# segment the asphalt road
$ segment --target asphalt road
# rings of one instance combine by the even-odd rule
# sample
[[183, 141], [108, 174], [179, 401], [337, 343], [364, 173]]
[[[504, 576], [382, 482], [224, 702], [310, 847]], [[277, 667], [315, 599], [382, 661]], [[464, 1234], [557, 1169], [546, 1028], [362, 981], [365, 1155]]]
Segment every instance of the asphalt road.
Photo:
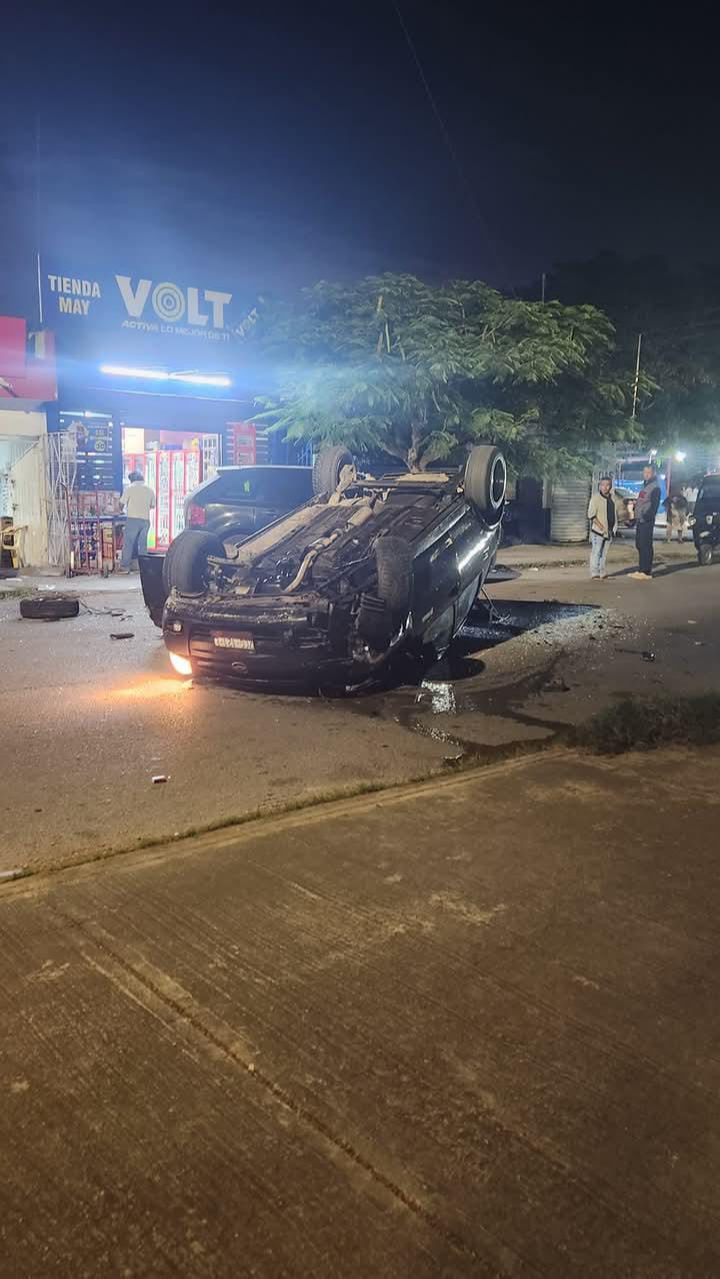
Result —
[[[0, 869], [61, 862], [204, 826], [208, 823], [359, 785], [402, 781], [442, 769], [470, 750], [491, 753], [520, 741], [547, 739], [560, 724], [582, 720], [605, 699], [623, 692], [685, 691], [719, 683], [720, 567], [697, 569], [689, 547], [685, 561], [675, 559], [652, 583], [634, 583], [623, 570], [603, 583], [590, 583], [583, 568], [546, 568], [492, 588], [498, 606], [514, 613], [535, 605], [541, 610], [528, 631], [490, 644], [480, 625], [463, 640], [452, 659], [427, 672], [423, 682], [348, 701], [247, 693], [186, 683], [171, 674], [162, 642], [146, 615], [137, 591], [86, 594], [93, 610], [127, 609], [125, 620], [101, 611], [56, 623], [21, 621], [16, 600], [0, 600], [0, 721], [3, 725]], [[553, 619], [549, 599], [577, 606]], [[110, 640], [110, 632], [130, 630], [132, 639]], [[640, 655], [650, 649], [657, 657], [651, 664]], [[155, 774], [169, 781], [154, 785]]]
[[[139, 838], [167, 836], [254, 809], [358, 783], [405, 780], [440, 766], [448, 752], [443, 743], [408, 734], [400, 725], [357, 715], [350, 704], [321, 699], [250, 694], [180, 680], [172, 673], [160, 635], [147, 616], [137, 593], [90, 596], [92, 609], [127, 607], [124, 621], [99, 612], [55, 623], [20, 620], [16, 601], [0, 601], [0, 649], [3, 658], [0, 719], [4, 727], [1, 809], [3, 833], [0, 869], [52, 861], [132, 844]], [[133, 631], [133, 639], [111, 640], [111, 632]], [[152, 778], [161, 774], [170, 780], [154, 785]]]

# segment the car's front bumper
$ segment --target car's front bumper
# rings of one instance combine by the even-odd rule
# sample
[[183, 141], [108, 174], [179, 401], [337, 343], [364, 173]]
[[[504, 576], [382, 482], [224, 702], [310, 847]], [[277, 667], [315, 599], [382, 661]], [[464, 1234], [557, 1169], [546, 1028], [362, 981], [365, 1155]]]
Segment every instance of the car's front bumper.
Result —
[[163, 619], [163, 635], [168, 651], [189, 660], [194, 676], [258, 686], [342, 684], [360, 682], [370, 671], [350, 653], [348, 628], [333, 630], [330, 611], [313, 609], [318, 600], [306, 597], [274, 606], [260, 601], [234, 603], [223, 599], [212, 605], [206, 595], [194, 600], [172, 594], [166, 603]]

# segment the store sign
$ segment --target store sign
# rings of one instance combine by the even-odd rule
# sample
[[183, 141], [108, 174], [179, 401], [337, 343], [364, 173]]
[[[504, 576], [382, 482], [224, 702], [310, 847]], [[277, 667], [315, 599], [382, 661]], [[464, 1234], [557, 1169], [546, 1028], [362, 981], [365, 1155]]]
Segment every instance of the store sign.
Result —
[[[54, 319], [68, 316], [138, 332], [195, 338], [220, 342], [229, 342], [233, 331], [231, 311], [233, 293], [149, 278], [117, 274], [106, 280], [54, 273], [48, 273], [46, 277], [45, 300], [46, 322], [52, 324]], [[243, 332], [242, 323], [235, 331]]]
[[[212, 318], [209, 332], [217, 338], [230, 336], [225, 331], [225, 308], [232, 302], [232, 294], [206, 289], [202, 291], [196, 287], [189, 287], [185, 290], [170, 282], [162, 282], [155, 285], [148, 279], [140, 279], [134, 287], [131, 277], [116, 275], [115, 279], [129, 318], [122, 323], [132, 326], [136, 321], [139, 326], [149, 325], [156, 330], [159, 323], [169, 323], [175, 326], [184, 322], [201, 330], [206, 328]], [[156, 318], [145, 316], [148, 298]], [[210, 309], [203, 310], [203, 305]]]

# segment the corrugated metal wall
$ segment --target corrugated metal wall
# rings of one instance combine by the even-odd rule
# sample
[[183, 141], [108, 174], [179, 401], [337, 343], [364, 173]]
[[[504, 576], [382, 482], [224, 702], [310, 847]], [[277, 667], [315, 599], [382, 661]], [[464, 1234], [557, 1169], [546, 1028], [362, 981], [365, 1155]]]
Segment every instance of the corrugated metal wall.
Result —
[[576, 543], [588, 540], [588, 529], [587, 510], [591, 489], [591, 478], [570, 478], [552, 483], [550, 534], [552, 542], [565, 543]]

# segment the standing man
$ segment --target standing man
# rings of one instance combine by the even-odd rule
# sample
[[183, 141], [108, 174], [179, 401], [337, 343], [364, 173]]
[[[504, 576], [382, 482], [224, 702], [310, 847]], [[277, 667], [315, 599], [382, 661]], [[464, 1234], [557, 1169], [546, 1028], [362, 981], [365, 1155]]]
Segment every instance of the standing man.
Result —
[[664, 505], [667, 513], [666, 540], [670, 543], [673, 530], [677, 530], [679, 543], [683, 541], [689, 513], [689, 505], [687, 499], [683, 493], [679, 493], [665, 499]]
[[600, 480], [598, 492], [591, 497], [588, 509], [588, 518], [590, 522], [590, 540], [591, 544], [590, 571], [592, 578], [604, 578], [606, 574], [605, 569], [607, 554], [611, 541], [617, 532], [618, 524], [617, 508], [610, 478], [606, 477]]
[[145, 484], [142, 473], [136, 470], [129, 474], [127, 486], [123, 492], [120, 503], [125, 507], [126, 517], [120, 572], [129, 573], [134, 558], [147, 553], [147, 537], [150, 525], [150, 512], [155, 506], [155, 495], [152, 489]]
[[635, 506], [636, 532], [636, 543], [639, 559], [639, 570], [629, 575], [637, 580], [648, 580], [652, 579], [653, 553], [653, 539], [655, 520], [660, 501], [661, 492], [655, 468], [649, 465], [644, 468], [643, 475], [644, 486], [638, 495]]

